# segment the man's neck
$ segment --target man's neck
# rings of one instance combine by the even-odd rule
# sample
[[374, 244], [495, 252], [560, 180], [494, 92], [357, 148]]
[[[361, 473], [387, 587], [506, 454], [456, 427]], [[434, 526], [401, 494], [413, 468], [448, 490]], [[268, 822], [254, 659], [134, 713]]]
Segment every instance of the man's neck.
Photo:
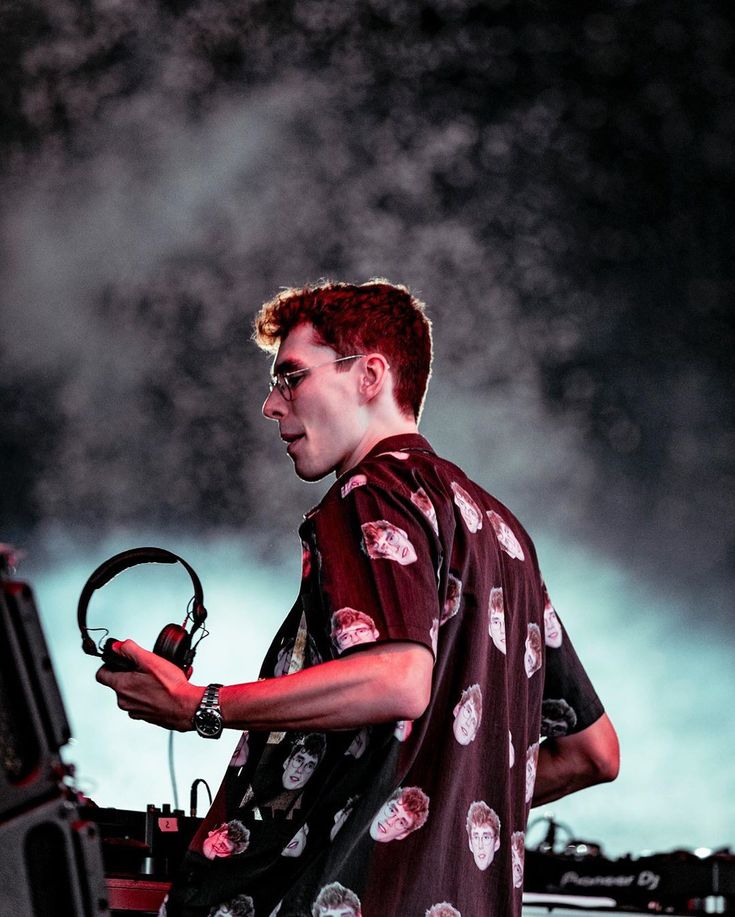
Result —
[[398, 419], [393, 419], [388, 423], [372, 426], [365, 434], [356, 447], [341, 466], [336, 469], [334, 474], [338, 477], [354, 467], [380, 442], [388, 437], [418, 433], [417, 423], [412, 419], [402, 417]]

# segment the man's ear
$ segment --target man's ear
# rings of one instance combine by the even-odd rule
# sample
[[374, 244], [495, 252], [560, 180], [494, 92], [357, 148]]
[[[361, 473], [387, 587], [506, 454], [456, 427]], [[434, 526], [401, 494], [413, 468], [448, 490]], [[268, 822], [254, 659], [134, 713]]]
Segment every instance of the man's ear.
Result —
[[360, 392], [368, 402], [377, 396], [385, 385], [389, 368], [388, 362], [382, 354], [376, 353], [371, 353], [365, 358], [365, 362], [360, 379]]

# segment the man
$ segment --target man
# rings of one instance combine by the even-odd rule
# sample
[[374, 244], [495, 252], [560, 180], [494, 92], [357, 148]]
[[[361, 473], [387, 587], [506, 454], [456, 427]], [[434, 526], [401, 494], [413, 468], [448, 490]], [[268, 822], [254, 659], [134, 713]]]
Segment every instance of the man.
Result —
[[482, 717], [482, 693], [478, 684], [474, 684], [463, 690], [459, 701], [453, 710], [454, 722], [452, 727], [455, 739], [462, 745], [468, 745], [475, 739]]
[[534, 623], [529, 623], [525, 645], [524, 665], [527, 677], [530, 678], [542, 667], [542, 653], [543, 647], [540, 627]]
[[504, 654], [506, 653], [505, 632], [505, 617], [502, 587], [494, 586], [490, 591], [488, 613], [489, 611], [489, 633], [496, 648]]
[[249, 896], [243, 895], [239, 895], [230, 901], [222, 903], [217, 907], [211, 910], [209, 917], [256, 917], [252, 900]]
[[524, 831], [515, 831], [511, 837], [511, 847], [512, 867], [513, 883], [514, 887], [519, 889], [523, 887], [524, 864], [525, 858], [525, 835]]
[[360, 899], [349, 889], [337, 882], [333, 882], [323, 888], [317, 897], [311, 911], [313, 917], [362, 917]]
[[425, 912], [425, 917], [462, 917], [459, 911], [447, 902], [441, 902], [434, 905]]
[[[249, 731], [247, 761], [230, 769], [171, 889], [168, 917], [205, 917], [212, 905], [240, 893], [252, 896], [257, 916], [309, 917], [320, 890], [336, 882], [358, 895], [364, 917], [402, 917], [425, 912], [437, 902], [448, 902], [466, 917], [489, 913], [519, 917], [522, 891], [514, 887], [509, 838], [525, 826], [532, 797], [536, 805], [617, 775], [616, 735], [565, 633], [558, 648], [542, 647], [542, 666], [528, 677], [524, 663], [528, 627], [543, 625], [543, 585], [530, 538], [509, 510], [431, 448], [417, 430], [431, 367], [431, 333], [423, 305], [403, 287], [375, 280], [359, 286], [334, 283], [283, 292], [263, 307], [256, 320], [256, 342], [274, 356], [271, 389], [262, 410], [276, 424], [298, 476], [312, 482], [334, 473], [337, 481], [298, 529], [309, 563], [305, 563], [299, 596], [267, 653], [259, 681], [227, 686], [194, 686], [173, 666], [127, 640], [114, 648], [137, 663], [133, 673], [98, 672], [98, 680], [116, 689], [119, 705], [132, 716], [171, 728], [213, 735], [219, 717], [227, 728]], [[503, 828], [491, 868], [466, 869], [463, 840], [468, 809], [477, 800], [496, 814]], [[307, 734], [321, 734], [325, 750], [307, 783], [283, 800], [283, 743]], [[210, 861], [200, 852], [210, 826], [236, 817], [250, 830], [249, 848], [239, 857]], [[474, 741], [462, 745], [450, 733], [459, 688], [475, 684], [488, 702]], [[369, 617], [378, 636], [340, 653], [332, 638], [332, 616], [346, 607]], [[543, 698], [563, 699], [578, 713], [574, 732], [538, 743]], [[404, 809], [400, 844], [385, 843], [389, 801]], [[307, 820], [310, 840], [300, 857], [284, 858], [280, 853]], [[369, 726], [367, 746], [359, 756], [347, 753], [357, 734]], [[510, 753], [526, 748], [530, 788]], [[503, 608], [503, 633], [487, 624], [491, 608]], [[332, 828], [349, 801], [350, 815], [335, 834]], [[414, 804], [422, 811], [420, 831], [410, 812]], [[397, 722], [413, 722], [409, 733], [398, 729]]]
[[412, 832], [423, 826], [428, 818], [429, 808], [429, 800], [425, 793], [418, 787], [411, 787], [403, 788], [399, 787], [384, 804], [371, 822], [369, 833], [373, 840], [383, 843], [404, 839]]
[[295, 744], [283, 764], [282, 786], [288, 790], [298, 790], [303, 788], [312, 776], [324, 753], [325, 747], [325, 742], [322, 736], [317, 733], [302, 737]]
[[242, 823], [234, 819], [229, 822], [223, 824], [210, 831], [202, 844], [202, 851], [205, 857], [211, 860], [218, 858], [226, 858], [243, 853], [247, 848], [249, 841], [249, 831]]
[[369, 616], [358, 610], [350, 608], [344, 608], [337, 611], [332, 617], [332, 628], [331, 633], [333, 641], [339, 653], [341, 653], [359, 643], [375, 642], [380, 636], [373, 620]]
[[466, 822], [466, 829], [468, 837], [469, 848], [473, 855], [475, 863], [479, 870], [484, 871], [491, 865], [500, 846], [500, 820], [496, 812], [483, 801], [473, 801], [469, 807]]

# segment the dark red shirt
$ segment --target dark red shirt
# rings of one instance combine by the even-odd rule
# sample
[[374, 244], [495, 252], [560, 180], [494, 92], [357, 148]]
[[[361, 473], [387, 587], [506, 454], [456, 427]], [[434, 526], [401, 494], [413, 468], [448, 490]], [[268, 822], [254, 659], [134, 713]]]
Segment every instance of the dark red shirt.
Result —
[[435, 659], [430, 704], [419, 720], [338, 733], [244, 733], [211, 811], [195, 840], [171, 896], [168, 914], [217, 916], [219, 904], [254, 917], [320, 917], [323, 911], [353, 910], [356, 917], [512, 917], [521, 913], [523, 838], [531, 800], [541, 732], [557, 736], [587, 728], [604, 712], [546, 593], [531, 539], [508, 509], [465, 476], [457, 466], [437, 456], [423, 437], [415, 434], [386, 438], [357, 466], [339, 478], [300, 528], [304, 560], [301, 592], [267, 654], [260, 676], [280, 676], [387, 641], [409, 641], [428, 647]]

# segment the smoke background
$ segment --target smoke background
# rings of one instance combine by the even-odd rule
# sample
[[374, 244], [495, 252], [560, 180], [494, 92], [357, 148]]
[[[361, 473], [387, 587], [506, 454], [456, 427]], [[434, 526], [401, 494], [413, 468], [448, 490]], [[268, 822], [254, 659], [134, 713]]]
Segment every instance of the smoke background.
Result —
[[[269, 361], [248, 342], [252, 313], [280, 287], [331, 276], [358, 282], [377, 275], [407, 283], [429, 304], [435, 332], [436, 366], [421, 431], [515, 511], [535, 538], [551, 594], [620, 733], [624, 765], [619, 781], [554, 804], [556, 817], [612, 853], [733, 844], [733, 546], [732, 229], [735, 128], [732, 14], [714, 3], [662, 0], [591, 3], [581, 16], [563, 2], [357, 0], [25, 2], [7, 0], [0, 8], [0, 45], [5, 79], [0, 90], [0, 262], [4, 334], [0, 340], [1, 536], [29, 550], [21, 571], [34, 585], [76, 738], [66, 755], [98, 804], [135, 808], [170, 800], [164, 732], [125, 719], [93, 677], [94, 663], [81, 655], [73, 616], [81, 585], [103, 558], [133, 544], [159, 544], [187, 557], [203, 579], [212, 632], [197, 656], [196, 682], [253, 679], [266, 644], [298, 589], [297, 525], [327, 486], [299, 483], [272, 428], [259, 416]], [[156, 567], [127, 572], [92, 600], [92, 621], [150, 647], [166, 621], [181, 620], [189, 591], [183, 571]], [[200, 775], [216, 785], [235, 740], [211, 746], [190, 735], [176, 737], [179, 791]]]

